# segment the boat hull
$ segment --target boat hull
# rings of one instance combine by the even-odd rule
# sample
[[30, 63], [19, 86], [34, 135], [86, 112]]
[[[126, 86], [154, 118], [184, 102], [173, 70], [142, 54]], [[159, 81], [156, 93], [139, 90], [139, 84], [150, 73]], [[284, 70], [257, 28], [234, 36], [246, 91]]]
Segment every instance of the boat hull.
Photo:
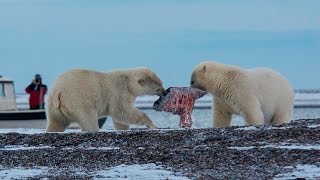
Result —
[[0, 121], [3, 120], [38, 120], [44, 120], [46, 119], [46, 115], [44, 110], [20, 110], [16, 111], [4, 111], [0, 112]]
[[[45, 129], [46, 127], [47, 123], [45, 110], [17, 110], [13, 111], [0, 111], [0, 128], [26, 128]], [[104, 124], [107, 118], [108, 117], [103, 117], [98, 120], [99, 127], [101, 128]], [[78, 123], [73, 123], [68, 127], [71, 128], [79, 128], [77, 124]]]

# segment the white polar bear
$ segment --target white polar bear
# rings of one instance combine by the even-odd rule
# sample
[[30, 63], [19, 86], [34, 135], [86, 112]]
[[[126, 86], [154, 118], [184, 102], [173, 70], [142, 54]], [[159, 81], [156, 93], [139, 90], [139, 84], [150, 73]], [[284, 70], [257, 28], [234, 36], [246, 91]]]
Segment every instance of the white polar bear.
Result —
[[129, 124], [136, 124], [145, 125], [149, 128], [157, 128], [146, 114], [134, 107], [134, 103], [137, 96], [146, 95], [160, 95], [165, 91], [162, 85], [160, 78], [148, 68], [131, 68], [133, 69], [118, 70], [106, 73], [97, 72], [95, 71], [78, 69], [69, 71], [59, 76], [53, 85], [49, 92], [46, 110], [48, 124], [47, 125], [47, 132], [63, 131], [69, 126], [71, 122], [77, 122], [83, 131], [99, 131], [98, 120], [99, 117], [108, 116], [112, 116], [114, 128], [120, 130], [125, 130], [129, 129]]
[[293, 111], [294, 101], [294, 93], [288, 81], [279, 73], [273, 70], [266, 68], [257, 68], [250, 70], [246, 70], [236, 66], [228, 65], [217, 62], [207, 62], [209, 61], [201, 63], [196, 66], [192, 74], [191, 81], [191, 86], [204, 90], [210, 93], [214, 96], [213, 114], [213, 127], [226, 127], [230, 126], [232, 114], [236, 114], [243, 117], [248, 125], [261, 125], [265, 124], [278, 125], [290, 122]]

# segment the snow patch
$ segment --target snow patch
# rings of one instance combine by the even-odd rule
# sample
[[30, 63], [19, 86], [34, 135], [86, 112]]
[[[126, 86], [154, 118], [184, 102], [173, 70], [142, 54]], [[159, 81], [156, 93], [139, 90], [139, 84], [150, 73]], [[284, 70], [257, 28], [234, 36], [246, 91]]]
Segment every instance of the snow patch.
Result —
[[243, 151], [250, 150], [258, 147], [254, 146], [249, 146], [247, 147], [230, 147], [227, 149], [233, 149], [241, 151]]
[[281, 130], [294, 128], [292, 126], [286, 127], [277, 127], [271, 126], [271, 127], [267, 129], [272, 130]]
[[320, 145], [310, 145], [306, 144], [308, 145], [272, 145], [260, 146], [256, 146], [240, 147], [229, 147], [229, 149], [234, 149], [242, 151], [242, 150], [246, 151], [244, 150], [250, 150], [256, 148], [274, 148], [287, 149], [291, 149], [308, 150], [320, 150]]
[[[53, 133], [85, 133], [87, 132], [83, 132], [79, 129], [67, 129], [63, 132], [46, 132], [46, 129], [39, 129], [21, 128], [14, 128], [10, 129], [0, 128], [0, 133], [6, 134], [11, 133], [28, 134], [36, 134]], [[99, 132], [116, 132], [118, 131], [114, 130], [100, 129]], [[129, 129], [128, 131], [130, 131]]]
[[276, 175], [274, 179], [278, 180], [291, 179], [303, 178], [312, 179], [320, 179], [320, 167], [318, 167], [315, 165], [297, 165], [296, 168], [291, 167], [293, 166], [287, 167], [287, 169], [293, 169], [293, 171], [288, 173]]
[[88, 150], [101, 150], [105, 151], [112, 150], [117, 150], [121, 148], [117, 147], [87, 147], [89, 148], [82, 147], [83, 149]]
[[2, 148], [0, 148], [0, 151], [9, 151], [7, 150], [11, 151], [24, 150], [44, 149], [51, 148], [53, 147], [47, 146], [41, 146], [37, 147], [35, 146], [31, 146], [15, 145], [7, 145]]
[[48, 169], [46, 168], [39, 167], [35, 167], [31, 169], [24, 168], [18, 167], [10, 169], [4, 169], [0, 168], [0, 179], [23, 179], [30, 178], [41, 175], [48, 173]]
[[[85, 173], [80, 169], [74, 169], [68, 174], [73, 175], [88, 175], [96, 179], [147, 179], [160, 180], [164, 179], [177, 180], [185, 180], [189, 179], [189, 178], [173, 172], [161, 166], [154, 164], [146, 164], [124, 165], [125, 164], [113, 167], [106, 170], [97, 171]], [[53, 175], [48, 171], [55, 170], [48, 167], [38, 167], [38, 166], [31, 168], [16, 167], [10, 169], [6, 169], [0, 166], [0, 179], [29, 179], [37, 178], [37, 176], [45, 176], [49, 175], [58, 176], [64, 173], [59, 171], [55, 171]]]
[[155, 180], [159, 179], [160, 180], [164, 179], [177, 180], [183, 180], [190, 179], [184, 176], [178, 176], [176, 175], [172, 172], [167, 170], [163, 167], [162, 166], [158, 166], [155, 164], [136, 164], [134, 165], [121, 165], [114, 167], [111, 168], [107, 170], [99, 171], [96, 172], [95, 179], [103, 179], [107, 178], [116, 179], [151, 179]]
[[262, 148], [273, 148], [288, 149], [292, 149], [307, 150], [320, 150], [320, 145], [279, 145], [281, 146], [277, 145], [266, 145], [268, 146], [259, 147]]
[[253, 126], [250, 126], [246, 127], [237, 128], [234, 130], [258, 130], [258, 128]]
[[39, 134], [44, 133], [47, 131], [44, 129], [39, 129], [23, 128], [13, 128], [11, 129], [0, 129], [0, 133], [6, 134], [9, 133], [13, 133], [28, 134]]
[[311, 125], [306, 127], [310, 128], [315, 128], [320, 127], [320, 125]]

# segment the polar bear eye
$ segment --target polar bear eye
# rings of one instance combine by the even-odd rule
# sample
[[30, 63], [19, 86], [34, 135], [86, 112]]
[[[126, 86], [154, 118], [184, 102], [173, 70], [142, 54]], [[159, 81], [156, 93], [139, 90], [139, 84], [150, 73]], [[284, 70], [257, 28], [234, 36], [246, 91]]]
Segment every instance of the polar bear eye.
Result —
[[145, 80], [141, 79], [139, 79], [138, 82], [141, 86], [144, 86], [145, 84]]

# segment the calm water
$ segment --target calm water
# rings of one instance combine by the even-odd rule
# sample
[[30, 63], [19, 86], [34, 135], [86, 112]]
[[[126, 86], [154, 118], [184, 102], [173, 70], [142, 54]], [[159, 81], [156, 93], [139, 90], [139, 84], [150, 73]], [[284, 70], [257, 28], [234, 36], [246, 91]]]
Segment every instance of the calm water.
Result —
[[[301, 119], [316, 118], [320, 118], [320, 95], [320, 90], [306, 90], [302, 91], [295, 92], [295, 105], [317, 105], [318, 108], [295, 108], [294, 113], [292, 119]], [[157, 127], [162, 128], [179, 128], [179, 116], [168, 113], [162, 112], [157, 112], [151, 109], [147, 110], [142, 110], [147, 114]], [[193, 122], [193, 128], [207, 128], [212, 127], [212, 111], [209, 109], [194, 109], [192, 116]], [[157, 96], [144, 96], [137, 99], [136, 106], [144, 106], [151, 107], [158, 98]], [[18, 108], [23, 109], [28, 108], [28, 95], [24, 93], [18, 93], [16, 99]], [[201, 98], [196, 101], [195, 106], [200, 107], [210, 107], [212, 104], [212, 96], [208, 95]], [[232, 120], [232, 125], [236, 126], [239, 125], [244, 125], [244, 122], [242, 118], [238, 116], [234, 116]], [[113, 129], [111, 118], [108, 119], [103, 127], [105, 129]], [[144, 128], [144, 126], [136, 126], [132, 125], [131, 127], [136, 128]]]
[[[168, 113], [161, 112], [157, 112], [153, 110], [144, 110], [144, 111], [150, 118], [155, 124], [157, 127], [162, 128], [179, 128], [179, 116]], [[193, 120], [193, 128], [207, 128], [212, 127], [212, 111], [209, 109], [195, 109], [192, 116]], [[320, 118], [320, 108], [298, 108], [294, 110], [293, 118], [291, 119], [299, 119], [316, 118]], [[235, 126], [240, 125], [244, 125], [244, 122], [242, 118], [238, 116], [234, 116], [232, 120], [232, 125]], [[108, 119], [104, 126], [102, 127], [105, 129], [113, 129], [111, 118], [108, 118]], [[138, 127], [140, 128], [144, 126], [130, 126], [134, 128]]]

